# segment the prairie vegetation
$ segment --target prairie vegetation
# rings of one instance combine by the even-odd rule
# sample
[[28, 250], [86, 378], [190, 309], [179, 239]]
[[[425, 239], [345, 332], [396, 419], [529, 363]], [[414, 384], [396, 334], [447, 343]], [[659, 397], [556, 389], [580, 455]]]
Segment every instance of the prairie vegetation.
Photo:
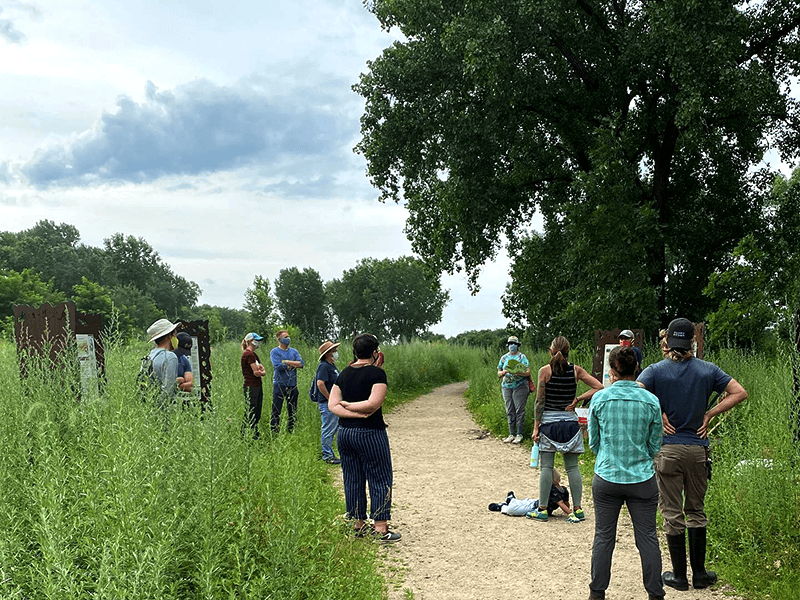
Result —
[[[379, 573], [380, 547], [352, 538], [341, 518], [345, 506], [331, 482], [332, 468], [319, 461], [319, 416], [306, 394], [318, 356], [311, 347], [298, 348], [308, 364], [300, 373], [299, 424], [292, 435], [282, 434], [254, 443], [240, 436], [243, 411], [238, 345], [230, 343], [213, 348], [213, 412], [201, 415], [191, 410], [177, 411], [167, 420], [142, 403], [133, 384], [146, 345], [125, 345], [107, 344], [107, 381], [98, 400], [77, 400], [61, 372], [39, 365], [25, 381], [20, 379], [13, 345], [0, 345], [0, 530], [0, 598], [235, 598], [371, 599], [382, 597], [386, 585]], [[714, 428], [714, 476], [708, 498], [712, 567], [746, 598], [790, 599], [800, 583], [800, 536], [797, 451], [790, 427], [791, 373], [789, 353], [769, 362], [757, 355], [723, 352], [711, 357], [744, 384], [751, 396]], [[499, 436], [507, 427], [496, 379], [496, 354], [463, 346], [417, 343], [384, 348], [390, 385], [388, 408], [447, 382], [470, 378], [469, 406], [479, 423]], [[588, 367], [590, 360], [588, 348], [577, 347], [570, 358]], [[543, 352], [529, 352], [534, 371], [547, 360]], [[582, 468], [589, 479], [593, 456], [587, 451]], [[341, 364], [349, 357], [343, 347]]]

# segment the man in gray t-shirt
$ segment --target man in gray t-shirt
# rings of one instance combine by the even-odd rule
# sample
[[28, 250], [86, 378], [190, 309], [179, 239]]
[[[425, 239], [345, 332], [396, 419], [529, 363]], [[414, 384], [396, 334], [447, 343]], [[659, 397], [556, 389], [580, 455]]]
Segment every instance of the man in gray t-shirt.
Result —
[[164, 408], [174, 397], [177, 391], [177, 380], [178, 358], [172, 351], [177, 345], [177, 338], [176, 331], [179, 324], [174, 324], [166, 319], [159, 319], [148, 328], [147, 332], [150, 337], [150, 341], [155, 343], [156, 347], [152, 350], [149, 355], [154, 373], [161, 383], [160, 408]]

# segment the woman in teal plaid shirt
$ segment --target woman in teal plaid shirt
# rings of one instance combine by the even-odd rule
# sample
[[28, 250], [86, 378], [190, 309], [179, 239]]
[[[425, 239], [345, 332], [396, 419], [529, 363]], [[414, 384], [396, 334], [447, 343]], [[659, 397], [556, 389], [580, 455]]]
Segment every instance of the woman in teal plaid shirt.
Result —
[[662, 563], [656, 528], [656, 511], [658, 503], [658, 490], [653, 461], [661, 445], [663, 431], [659, 399], [633, 381], [638, 359], [631, 348], [619, 346], [612, 351], [609, 356], [611, 386], [596, 393], [591, 402], [588, 422], [589, 445], [596, 455], [592, 492], [595, 506], [595, 534], [592, 553], [590, 600], [603, 600], [610, 581], [612, 557], [616, 541], [617, 522], [622, 504], [626, 504], [633, 524], [635, 541], [641, 559], [644, 585], [650, 600], [664, 599], [664, 591], [661, 575]]

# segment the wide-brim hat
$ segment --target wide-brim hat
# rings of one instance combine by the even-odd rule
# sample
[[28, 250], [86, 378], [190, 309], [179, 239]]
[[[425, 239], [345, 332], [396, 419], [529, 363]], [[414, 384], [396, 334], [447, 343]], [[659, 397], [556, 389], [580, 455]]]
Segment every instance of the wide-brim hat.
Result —
[[150, 336], [150, 341], [153, 342], [157, 339], [163, 337], [176, 329], [179, 325], [179, 323], [175, 324], [164, 318], [162, 318], [152, 324], [147, 330], [147, 335]]
[[694, 337], [694, 326], [692, 322], [684, 318], [679, 318], [674, 320], [669, 324], [667, 332], [667, 347], [674, 349], [679, 349], [690, 350]]
[[634, 335], [632, 331], [628, 329], [625, 329], [620, 332], [618, 336], [620, 338], [628, 338], [633, 339]]
[[334, 343], [330, 340], [326, 340], [318, 349], [320, 354], [319, 359], [320, 360], [329, 352], [336, 349], [341, 343]]
[[518, 338], [516, 337], [518, 336], [510, 336], [507, 341], [507, 344], [513, 343], [518, 344], [520, 343]]

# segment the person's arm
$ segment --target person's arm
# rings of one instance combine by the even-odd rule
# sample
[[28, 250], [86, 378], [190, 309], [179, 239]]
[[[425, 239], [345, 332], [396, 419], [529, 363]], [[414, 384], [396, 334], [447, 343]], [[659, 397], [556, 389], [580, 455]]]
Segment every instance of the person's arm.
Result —
[[539, 429], [543, 414], [545, 405], [545, 398], [546, 384], [550, 377], [550, 369], [549, 365], [546, 365], [538, 371], [538, 382], [534, 413], [534, 426], [532, 436], [534, 442], [539, 442]]
[[259, 361], [255, 361], [249, 364], [253, 372], [254, 376], [258, 377], [262, 377], [265, 375], [265, 371], [264, 366], [257, 362]]
[[662, 415], [659, 408], [649, 426], [649, 432], [647, 444], [648, 455], [652, 458], [654, 458], [658, 452], [661, 446], [665, 429], [663, 422], [666, 418], [666, 415]]
[[599, 421], [595, 409], [597, 407], [590, 407], [587, 426], [588, 432], [588, 441], [590, 449], [597, 455], [600, 447], [600, 434]]
[[567, 410], [573, 410], [579, 404], [583, 404], [590, 400], [595, 393], [603, 389], [603, 385], [583, 368], [575, 364], [576, 379], [582, 382], [590, 387], [590, 389], [579, 396], [574, 400], [572, 404], [567, 407]]
[[572, 510], [567, 502], [563, 501], [564, 500], [559, 500], [557, 504], [560, 509], [567, 515], [571, 514]]
[[166, 352], [165, 359], [162, 368], [162, 390], [165, 394], [172, 395], [175, 393], [177, 380], [178, 360], [176, 355], [171, 352]]
[[338, 385], [334, 384], [331, 390], [328, 403], [329, 411], [340, 417], [347, 418], [365, 418], [367, 415], [362, 414], [349, 410], [342, 405], [342, 395], [341, 390]]
[[294, 360], [287, 360], [281, 361], [286, 365], [296, 369], [300, 369], [304, 368], [304, 362], [301, 357], [299, 353], [295, 350], [294, 354], [297, 358]]
[[497, 368], [498, 378], [502, 378], [507, 372], [503, 367], [504, 367], [503, 362], [504, 362], [502, 357]]
[[183, 382], [180, 382], [178, 386], [180, 390], [187, 392], [191, 392], [193, 389], [193, 374], [189, 369], [184, 372]]
[[746, 391], [735, 379], [731, 379], [725, 389], [726, 395], [727, 396], [705, 413], [703, 423], [697, 432], [700, 437], [706, 437], [709, 423], [714, 416], [726, 412], [747, 398], [748, 395]]
[[326, 401], [330, 399], [330, 394], [327, 390], [324, 380], [317, 379], [316, 384], [317, 388], [320, 393], [326, 400]]
[[273, 367], [276, 372], [284, 372], [288, 370], [288, 366], [286, 365], [286, 361], [282, 360], [278, 352], [277, 353], [275, 348], [270, 351], [270, 359], [272, 363]]
[[372, 385], [370, 396], [367, 400], [355, 402], [342, 401], [341, 404], [348, 410], [366, 415], [370, 415], [377, 411], [382, 405], [385, 399], [388, 387], [386, 383], [376, 383]]

